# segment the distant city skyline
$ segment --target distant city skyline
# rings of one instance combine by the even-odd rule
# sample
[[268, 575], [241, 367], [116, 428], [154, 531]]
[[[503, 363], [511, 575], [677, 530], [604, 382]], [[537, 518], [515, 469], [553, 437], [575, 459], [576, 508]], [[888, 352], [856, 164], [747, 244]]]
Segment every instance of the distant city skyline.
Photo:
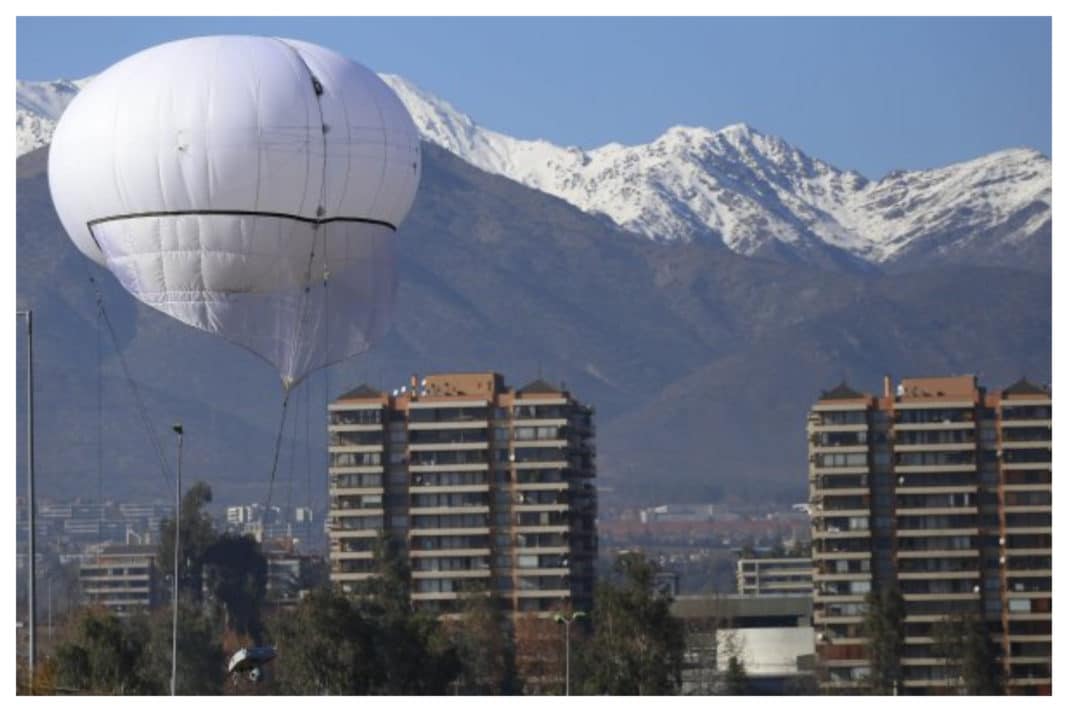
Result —
[[1051, 154], [1052, 27], [1050, 18], [105, 18], [21, 18], [17, 20], [16, 78], [37, 81], [88, 76], [141, 49], [180, 37], [232, 33], [289, 36], [329, 46], [379, 71], [399, 74], [450, 102], [481, 125], [510, 135], [590, 148], [612, 142], [645, 144], [673, 125], [697, 125], [715, 129], [740, 121], [784, 138], [811, 154], [876, 179], [892, 170], [939, 167], [1005, 148], [1026, 146]]

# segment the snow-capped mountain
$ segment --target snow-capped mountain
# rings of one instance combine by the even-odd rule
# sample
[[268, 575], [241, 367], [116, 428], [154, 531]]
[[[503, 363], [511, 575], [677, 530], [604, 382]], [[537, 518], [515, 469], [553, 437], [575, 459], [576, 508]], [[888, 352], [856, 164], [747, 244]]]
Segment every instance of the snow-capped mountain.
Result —
[[23, 154], [50, 143], [57, 121], [70, 102], [88, 82], [89, 78], [74, 81], [62, 80], [50, 82], [36, 82], [16, 81], [16, 135], [17, 155]]
[[1002, 246], [1018, 245], [1050, 228], [1050, 159], [1031, 149], [1011, 149], [935, 170], [895, 172], [876, 182], [813, 158], [784, 141], [740, 123], [717, 130], [675, 126], [647, 145], [627, 146], [613, 143], [591, 150], [561, 147], [544, 141], [516, 139], [482, 127], [449, 104], [395, 75], [382, 75], [410, 111], [423, 136], [479, 167], [564, 199], [587, 212], [603, 213], [623, 228], [660, 240], [721, 239], [731, 250], [748, 255], [787, 255], [808, 260], [840, 251], [874, 264], [901, 260], [913, 253], [933, 251], [948, 255], [994, 239]]
[[[600, 213], [624, 229], [661, 241], [717, 240], [739, 254], [822, 263], [896, 263], [932, 256], [968, 261], [969, 254], [1002, 255], [1050, 236], [1050, 160], [1033, 149], [1010, 149], [935, 170], [895, 172], [876, 182], [811, 157], [782, 140], [740, 123], [715, 131], [698, 127], [674, 127], [647, 145], [625, 146], [614, 143], [590, 150], [558, 146], [547, 141], [518, 139], [483, 127], [445, 101], [394, 75], [381, 75], [404, 102], [425, 139], [439, 145], [476, 166], [560, 198], [589, 213]], [[48, 142], [60, 113], [87, 80], [44, 83], [17, 82], [16, 130], [19, 155]]]

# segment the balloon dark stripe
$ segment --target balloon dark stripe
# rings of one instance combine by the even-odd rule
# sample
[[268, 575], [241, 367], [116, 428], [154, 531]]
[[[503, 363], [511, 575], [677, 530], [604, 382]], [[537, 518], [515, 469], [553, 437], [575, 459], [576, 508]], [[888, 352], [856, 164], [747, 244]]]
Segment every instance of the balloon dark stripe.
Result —
[[207, 216], [243, 216], [287, 219], [310, 224], [325, 224], [335, 222], [350, 222], [379, 225], [396, 231], [396, 226], [386, 221], [368, 218], [344, 216], [316, 218], [277, 212], [237, 210], [186, 210], [182, 211], [158, 211], [122, 214], [94, 219], [87, 222], [89, 228], [102, 223], [142, 218], [192, 216], [200, 215]]

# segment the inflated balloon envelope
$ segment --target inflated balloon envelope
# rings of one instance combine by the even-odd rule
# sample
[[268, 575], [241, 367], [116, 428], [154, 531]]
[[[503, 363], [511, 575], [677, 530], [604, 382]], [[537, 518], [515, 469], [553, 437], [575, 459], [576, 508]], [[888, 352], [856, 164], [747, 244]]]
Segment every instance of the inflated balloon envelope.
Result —
[[303, 42], [261, 37], [228, 36], [187, 39], [154, 47], [122, 60], [96, 77], [70, 104], [55, 131], [49, 158], [50, 187], [57, 212], [71, 239], [86, 256], [107, 268], [139, 300], [185, 323], [242, 345], [276, 366], [287, 390], [316, 369], [364, 352], [385, 329], [395, 297], [394, 233], [413, 203], [421, 171], [419, 136], [401, 101], [373, 72], [327, 49]]

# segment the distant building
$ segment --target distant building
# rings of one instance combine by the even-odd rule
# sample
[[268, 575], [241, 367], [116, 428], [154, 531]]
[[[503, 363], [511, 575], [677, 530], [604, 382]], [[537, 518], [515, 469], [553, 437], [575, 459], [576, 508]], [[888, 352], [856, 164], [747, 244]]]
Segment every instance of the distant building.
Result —
[[679, 596], [672, 602], [672, 614], [682, 620], [687, 631], [684, 661], [682, 694], [714, 694], [723, 692], [724, 677], [731, 657], [736, 657], [744, 666], [751, 694], [809, 694], [816, 688], [813, 667], [815, 640], [811, 619], [812, 599], [806, 596], [782, 595], [755, 596], [732, 594]]
[[106, 547], [97, 555], [81, 563], [79, 576], [84, 603], [91, 606], [102, 606], [121, 616], [127, 616], [136, 610], [150, 608], [156, 604], [160, 596], [160, 584], [155, 567], [156, 547], [115, 545]]
[[1051, 394], [1024, 379], [1001, 391], [985, 391], [972, 376], [905, 379], [893, 390], [888, 376], [881, 397], [857, 392], [844, 384], [826, 393], [812, 407], [808, 420], [813, 559], [815, 569], [814, 616], [824, 688], [859, 689], [870, 672], [866, 642], [862, 630], [868, 592], [894, 586], [902, 593], [906, 608], [903, 694], [944, 693], [958, 682], [934, 647], [933, 626], [953, 614], [981, 615], [1000, 654], [1009, 693], [1051, 693]]
[[812, 596], [812, 561], [810, 557], [769, 557], [743, 556], [737, 560], [737, 590], [740, 595], [793, 595]]
[[596, 503], [592, 411], [565, 391], [539, 380], [517, 390], [506, 387], [500, 374], [488, 373], [434, 373], [388, 395], [362, 385], [329, 404], [331, 580], [347, 585], [371, 576], [373, 548], [380, 532], [386, 531], [401, 545], [413, 571], [413, 604], [442, 614], [456, 611], [467, 586], [478, 586], [492, 591], [505, 611], [546, 613], [561, 605], [590, 610], [597, 545], [595, 527]]
[[267, 581], [266, 590], [267, 600], [274, 605], [285, 606], [294, 605], [299, 602], [306, 591], [322, 583], [318, 578], [320, 572], [325, 570], [325, 563], [322, 556], [298, 553], [290, 549], [265, 548], [264, 553], [267, 563]]

